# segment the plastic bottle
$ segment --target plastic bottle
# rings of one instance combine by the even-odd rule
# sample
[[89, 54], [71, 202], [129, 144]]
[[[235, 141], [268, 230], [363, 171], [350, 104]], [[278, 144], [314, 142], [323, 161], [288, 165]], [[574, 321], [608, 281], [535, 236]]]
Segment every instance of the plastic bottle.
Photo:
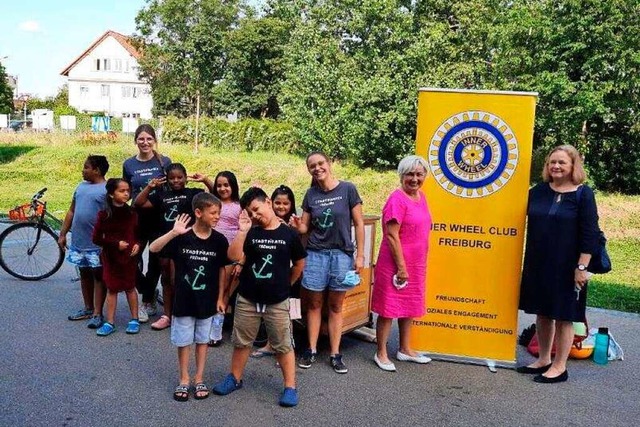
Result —
[[222, 340], [222, 329], [224, 321], [224, 313], [216, 313], [213, 317], [210, 337], [211, 340], [218, 341]]
[[594, 363], [601, 365], [605, 365], [608, 363], [608, 359], [609, 337], [608, 328], [604, 327], [598, 328], [598, 332], [595, 336], [595, 344], [593, 356]]

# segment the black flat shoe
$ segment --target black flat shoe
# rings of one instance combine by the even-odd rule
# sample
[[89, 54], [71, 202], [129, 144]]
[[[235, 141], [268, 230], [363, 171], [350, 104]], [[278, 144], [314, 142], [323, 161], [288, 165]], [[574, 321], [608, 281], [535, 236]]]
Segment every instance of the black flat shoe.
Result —
[[551, 366], [551, 364], [548, 364], [548, 365], [536, 368], [534, 368], [526, 366], [521, 366], [516, 368], [516, 372], [523, 374], [541, 374], [546, 372]]
[[566, 369], [563, 373], [555, 377], [546, 377], [541, 374], [533, 378], [533, 381], [539, 383], [551, 384], [552, 383], [564, 382], [568, 380], [568, 372]]
[[222, 340], [210, 340], [208, 344], [209, 347], [218, 347], [222, 345]]

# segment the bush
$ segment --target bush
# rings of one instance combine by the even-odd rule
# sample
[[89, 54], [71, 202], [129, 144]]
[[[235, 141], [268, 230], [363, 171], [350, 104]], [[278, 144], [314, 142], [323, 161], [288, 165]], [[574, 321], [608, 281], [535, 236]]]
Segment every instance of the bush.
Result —
[[[206, 117], [201, 117], [199, 123], [199, 144], [223, 150], [240, 151], [274, 151], [290, 153], [297, 153], [301, 150], [292, 125], [286, 122], [281, 122], [265, 119], [246, 119], [235, 122], [229, 122], [225, 120]], [[195, 118], [191, 117], [185, 119], [174, 117], [168, 117], [161, 120], [158, 129], [164, 142], [191, 145], [195, 144]]]

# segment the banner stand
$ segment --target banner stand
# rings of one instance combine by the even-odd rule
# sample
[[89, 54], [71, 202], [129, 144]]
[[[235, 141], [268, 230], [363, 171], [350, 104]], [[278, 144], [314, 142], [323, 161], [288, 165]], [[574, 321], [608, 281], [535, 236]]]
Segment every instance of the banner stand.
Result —
[[518, 330], [518, 305], [533, 138], [537, 93], [426, 88], [419, 91], [416, 143], [416, 153], [426, 159], [429, 169], [423, 188], [432, 217], [427, 266], [426, 289], [426, 315], [412, 322], [411, 343], [413, 348], [441, 360], [482, 365], [494, 371], [496, 367], [511, 368], [515, 367]]

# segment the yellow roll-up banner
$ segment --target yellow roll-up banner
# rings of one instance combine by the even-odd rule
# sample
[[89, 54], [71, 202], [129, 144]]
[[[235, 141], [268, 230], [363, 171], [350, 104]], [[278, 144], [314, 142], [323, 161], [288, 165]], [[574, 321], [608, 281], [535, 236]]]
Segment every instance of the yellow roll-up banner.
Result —
[[413, 322], [411, 341], [414, 348], [441, 359], [512, 367], [516, 358], [518, 301], [529, 183], [536, 98], [536, 93], [423, 89], [419, 91], [416, 152], [427, 160], [430, 170], [423, 188], [428, 200], [433, 222], [430, 236], [426, 285], [427, 315]]

